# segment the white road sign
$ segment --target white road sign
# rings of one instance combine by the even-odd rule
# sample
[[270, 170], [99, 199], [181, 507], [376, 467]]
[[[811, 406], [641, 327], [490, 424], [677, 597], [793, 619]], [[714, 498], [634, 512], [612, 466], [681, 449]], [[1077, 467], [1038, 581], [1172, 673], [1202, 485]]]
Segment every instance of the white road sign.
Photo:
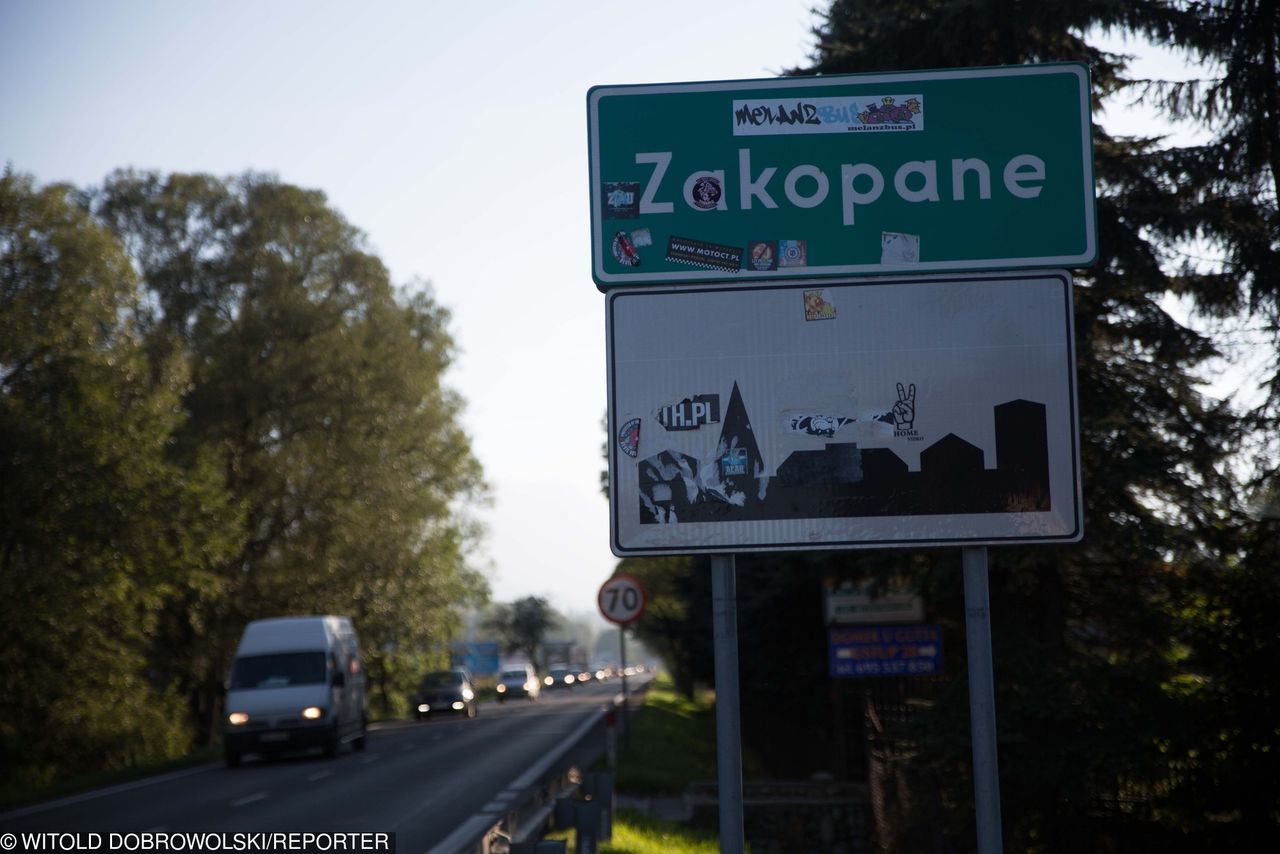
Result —
[[627, 625], [638, 619], [643, 613], [646, 603], [646, 595], [643, 587], [639, 581], [633, 577], [625, 574], [617, 574], [606, 581], [599, 590], [598, 601], [600, 610], [605, 619], [619, 625]]
[[1063, 270], [723, 286], [710, 284], [620, 289], [607, 295], [612, 549], [621, 555], [1078, 541], [1082, 532], [1070, 274]]

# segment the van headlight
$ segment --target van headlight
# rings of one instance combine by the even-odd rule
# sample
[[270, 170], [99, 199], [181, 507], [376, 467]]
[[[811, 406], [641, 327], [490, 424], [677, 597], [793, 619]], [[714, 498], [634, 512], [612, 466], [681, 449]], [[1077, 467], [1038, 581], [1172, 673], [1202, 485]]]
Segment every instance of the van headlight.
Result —
[[232, 726], [242, 726], [248, 723], [249, 719], [249, 715], [247, 713], [239, 712], [232, 712], [227, 717], [228, 723]]
[[544, 685], [550, 686], [554, 684], [554, 678], [550, 676], [546, 676], [544, 679]]
[[305, 720], [320, 720], [324, 715], [324, 709], [316, 706], [308, 706], [302, 710], [301, 715]]
[[498, 683], [495, 689], [497, 693], [505, 693], [507, 689], [506, 685], [502, 683]]

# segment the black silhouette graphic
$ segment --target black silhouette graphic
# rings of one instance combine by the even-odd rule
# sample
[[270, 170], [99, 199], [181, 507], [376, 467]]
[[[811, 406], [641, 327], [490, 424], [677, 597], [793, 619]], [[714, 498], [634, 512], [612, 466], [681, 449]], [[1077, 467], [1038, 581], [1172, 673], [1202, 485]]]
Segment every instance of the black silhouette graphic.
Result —
[[[1047, 436], [1047, 412], [1045, 404], [1019, 399], [994, 406], [997, 467], [986, 469], [983, 450], [950, 433], [921, 452], [919, 472], [910, 472], [905, 462], [888, 448], [859, 449], [855, 443], [828, 443], [823, 450], [793, 452], [779, 465], [775, 477], [768, 476], [736, 383], [728, 407], [714, 461], [701, 461], [689, 455], [667, 451], [641, 461], [639, 482], [641, 523], [657, 523], [1031, 512], [1051, 510]], [[914, 422], [915, 386], [899, 386], [894, 415], [900, 430]]]

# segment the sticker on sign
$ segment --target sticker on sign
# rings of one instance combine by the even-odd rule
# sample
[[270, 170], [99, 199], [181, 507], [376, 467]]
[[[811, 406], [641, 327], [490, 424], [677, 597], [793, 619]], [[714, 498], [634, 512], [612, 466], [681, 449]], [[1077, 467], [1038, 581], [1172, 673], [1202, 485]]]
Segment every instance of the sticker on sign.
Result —
[[646, 596], [642, 584], [632, 576], [619, 574], [608, 579], [600, 589], [598, 596], [598, 602], [601, 613], [607, 620], [619, 625], [627, 625], [638, 619], [643, 613], [646, 603]]

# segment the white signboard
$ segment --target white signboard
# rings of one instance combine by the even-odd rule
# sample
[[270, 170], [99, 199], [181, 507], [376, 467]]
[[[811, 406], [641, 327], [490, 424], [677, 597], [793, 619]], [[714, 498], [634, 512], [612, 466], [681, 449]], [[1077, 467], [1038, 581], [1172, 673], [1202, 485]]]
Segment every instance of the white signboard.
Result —
[[607, 299], [612, 549], [618, 555], [1078, 541], [1082, 534], [1070, 275], [1064, 271], [815, 281], [747, 287], [709, 285], [637, 288], [611, 292]]

